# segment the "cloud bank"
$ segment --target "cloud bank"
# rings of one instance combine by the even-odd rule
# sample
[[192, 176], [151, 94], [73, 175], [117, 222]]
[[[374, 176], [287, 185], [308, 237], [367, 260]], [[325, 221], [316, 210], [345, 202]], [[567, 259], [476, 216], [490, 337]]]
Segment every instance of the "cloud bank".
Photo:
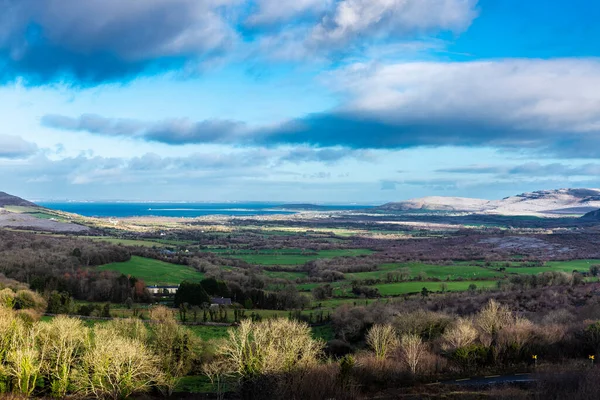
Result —
[[[476, 15], [476, 0], [297, 0], [291, 3], [270, 0], [29, 0], [3, 0], [0, 4], [0, 79], [6, 82], [21, 79], [31, 85], [65, 82], [83, 86], [92, 86], [107, 82], [127, 81], [141, 75], [156, 74], [174, 71], [186, 74], [197, 72], [201, 64], [217, 59], [244, 57], [259, 50], [255, 57], [269, 58], [274, 52], [273, 46], [300, 47], [303, 54], [326, 54], [341, 46], [359, 48], [374, 40], [400, 40], [428, 33], [465, 30]], [[292, 36], [281, 32], [296, 32]]]
[[6, 135], [0, 135], [0, 159], [4, 158], [7, 159], [16, 159], [25, 158], [30, 156], [34, 154], [38, 149], [36, 144], [28, 142], [18, 136]]
[[212, 143], [248, 146], [304, 145], [316, 147], [340, 146], [352, 149], [398, 149], [425, 146], [442, 146], [491, 147], [504, 149], [533, 151], [542, 156], [556, 156], [568, 158], [591, 158], [600, 156], [600, 92], [594, 89], [600, 86], [600, 61], [595, 59], [575, 60], [571, 59], [545, 60], [509, 59], [498, 61], [470, 62], [418, 62], [382, 65], [356, 64], [329, 75], [328, 83], [346, 100], [336, 110], [261, 127], [250, 127], [240, 121], [216, 120], [197, 121], [177, 120], [148, 122], [89, 115], [74, 117], [47, 114], [41, 121], [49, 127], [109, 136], [122, 136], [175, 145]]

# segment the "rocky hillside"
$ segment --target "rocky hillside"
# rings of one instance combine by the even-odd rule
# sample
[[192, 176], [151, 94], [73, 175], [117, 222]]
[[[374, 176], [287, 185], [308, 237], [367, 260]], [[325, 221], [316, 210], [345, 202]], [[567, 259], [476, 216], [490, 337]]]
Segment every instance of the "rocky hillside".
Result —
[[600, 210], [596, 210], [587, 213], [583, 216], [580, 218], [582, 219], [590, 221], [600, 221]]
[[0, 192], [0, 207], [9, 206], [16, 206], [33, 207], [37, 207], [37, 205], [33, 203], [16, 196], [11, 195], [4, 192]]
[[456, 211], [479, 212], [485, 209], [490, 202], [489, 200], [469, 198], [451, 197], [423, 197], [425, 198], [414, 199], [401, 202], [388, 203], [377, 208], [380, 210], [397, 211], [413, 211], [417, 210], [430, 211]]
[[452, 197], [429, 197], [394, 203], [389, 203], [377, 208], [381, 211], [444, 211], [510, 215], [540, 215], [547, 216], [582, 215], [588, 212], [600, 209], [600, 189], [559, 189], [526, 193], [497, 200], [490, 200]]
[[[68, 218], [58, 212], [41, 207], [31, 202], [4, 192], [0, 192], [0, 228], [4, 228], [34, 230], [48, 232], [65, 232], [76, 233], [89, 231], [89, 227], [74, 223]], [[14, 208], [17, 206], [23, 208]]]

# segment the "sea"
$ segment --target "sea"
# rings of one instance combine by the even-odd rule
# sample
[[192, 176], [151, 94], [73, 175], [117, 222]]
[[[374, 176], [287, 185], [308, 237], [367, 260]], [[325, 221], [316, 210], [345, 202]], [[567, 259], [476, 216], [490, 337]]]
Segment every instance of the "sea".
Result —
[[[38, 205], [48, 208], [90, 217], [111, 217], [118, 218], [147, 216], [187, 218], [214, 215], [241, 216], [279, 215], [290, 215], [299, 212], [294, 207], [279, 203], [185, 203], [145, 202], [141, 203], [123, 202], [37, 202]], [[372, 206], [358, 205], [325, 205], [319, 206], [319, 211], [345, 211], [368, 208]]]

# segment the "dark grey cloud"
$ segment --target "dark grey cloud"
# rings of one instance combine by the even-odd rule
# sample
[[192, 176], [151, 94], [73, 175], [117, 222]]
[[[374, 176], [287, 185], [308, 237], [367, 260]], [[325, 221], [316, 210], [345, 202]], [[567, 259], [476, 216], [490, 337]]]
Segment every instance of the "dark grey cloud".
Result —
[[60, 116], [45, 116], [42, 121], [46, 126], [105, 135], [124, 136], [171, 144], [202, 143], [217, 143], [247, 146], [301, 145], [311, 147], [342, 147], [350, 149], [394, 149], [449, 146], [486, 147], [533, 153], [542, 157], [587, 158], [600, 158], [600, 92], [590, 89], [600, 85], [600, 61], [592, 59], [563, 59], [559, 60], [507, 60], [483, 62], [443, 63], [434, 62], [381, 65], [356, 64], [328, 75], [328, 82], [345, 100], [337, 109], [261, 127], [250, 127], [239, 121], [211, 120], [195, 122], [186, 119], [146, 122], [87, 115], [76, 118]]
[[1, 0], [0, 6], [0, 80], [11, 81], [22, 78], [30, 85], [65, 82], [77, 85], [94, 85], [105, 82], [123, 82], [144, 74], [157, 74], [172, 70], [187, 73], [198, 70], [200, 63], [228, 57], [237, 51], [238, 56], [267, 57], [280, 51], [273, 48], [297, 48], [308, 57], [352, 44], [352, 48], [359, 49], [374, 40], [385, 38], [403, 39], [407, 37], [441, 31], [459, 32], [465, 29], [476, 15], [474, 0], [298, 0], [291, 2], [268, 0]]
[[249, 140], [245, 124], [241, 122], [225, 120], [210, 120], [195, 122], [185, 119], [171, 120], [155, 122], [145, 122], [127, 119], [108, 118], [93, 114], [84, 114], [77, 118], [73, 118], [60, 115], [46, 115], [42, 117], [41, 121], [44, 126], [71, 131], [81, 131], [99, 135], [138, 138], [149, 141], [177, 145], [200, 143], [234, 143]]
[[0, 135], [0, 158], [17, 159], [26, 158], [36, 153], [38, 149], [37, 145], [33, 143], [25, 141], [25, 140], [18, 136], [8, 135]]
[[190, 61], [198, 61], [222, 52], [231, 46], [237, 35], [226, 21], [223, 9], [236, 1], [222, 0], [44, 0], [3, 0], [0, 4], [0, 59], [3, 65], [0, 74], [0, 79], [9, 80], [24, 76], [28, 83], [44, 83], [59, 80], [72, 80], [80, 84], [92, 84], [131, 77], [144, 72], [158, 72], [162, 70], [181, 67]]

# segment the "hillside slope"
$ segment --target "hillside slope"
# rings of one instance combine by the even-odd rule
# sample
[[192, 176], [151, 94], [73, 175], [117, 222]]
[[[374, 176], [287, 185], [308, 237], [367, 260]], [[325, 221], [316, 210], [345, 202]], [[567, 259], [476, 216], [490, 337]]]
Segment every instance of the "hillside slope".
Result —
[[33, 203], [16, 196], [14, 196], [4, 192], [0, 192], [0, 207], [11, 206], [34, 207], [39, 207]]
[[451, 197], [428, 197], [401, 202], [384, 204], [376, 209], [380, 211], [440, 211], [463, 212], [508, 215], [540, 215], [549, 216], [572, 215], [582, 215], [588, 212], [600, 209], [600, 189], [559, 189], [555, 190], [536, 191], [508, 197], [500, 200], [492, 200]]
[[57, 212], [40, 206], [16, 196], [8, 194], [4, 192], [0, 192], [0, 228], [9, 228], [16, 229], [35, 230], [49, 232], [83, 232], [91, 230], [86, 226], [74, 223]]

